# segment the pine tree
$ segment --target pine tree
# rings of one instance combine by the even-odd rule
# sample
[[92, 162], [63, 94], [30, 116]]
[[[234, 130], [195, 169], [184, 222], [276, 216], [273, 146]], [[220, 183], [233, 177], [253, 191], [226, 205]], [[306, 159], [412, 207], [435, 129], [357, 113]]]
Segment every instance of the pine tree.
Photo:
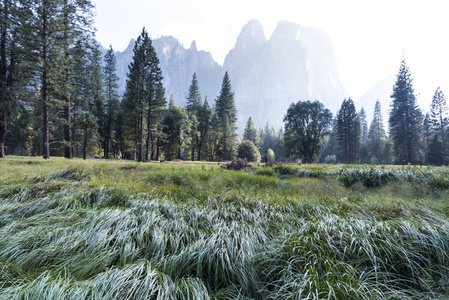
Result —
[[187, 99], [187, 108], [186, 108], [190, 121], [190, 146], [191, 160], [194, 161], [195, 157], [195, 149], [199, 157], [200, 153], [199, 145], [201, 137], [198, 129], [199, 125], [199, 120], [201, 112], [201, 96], [199, 87], [196, 73], [194, 73], [192, 79], [191, 83], [189, 87], [189, 96], [185, 99]]
[[[89, 77], [88, 81], [89, 96], [92, 102], [93, 107], [92, 110], [96, 120], [95, 128], [97, 128], [97, 132], [94, 134], [100, 138], [101, 138], [103, 134], [105, 126], [105, 94], [104, 90], [103, 69], [101, 63], [103, 58], [100, 50], [98, 44], [95, 44], [92, 48], [92, 50], [89, 56], [89, 62], [87, 68], [87, 73]], [[103, 145], [99, 146], [100, 150]], [[119, 109], [117, 106], [117, 112]]]
[[429, 153], [430, 145], [432, 138], [432, 125], [430, 119], [429, 113], [426, 113], [426, 114], [423, 121], [422, 132], [422, 137], [423, 141], [424, 151], [426, 155], [425, 159], [425, 163], [428, 164], [429, 162]]
[[196, 72], [192, 75], [192, 79], [191, 83], [189, 87], [189, 96], [185, 99], [187, 99], [187, 112], [192, 113], [190, 112], [195, 112], [200, 106], [201, 108], [201, 96], [197, 77]]
[[419, 145], [420, 127], [422, 120], [422, 115], [416, 104], [416, 100], [412, 84], [411, 74], [404, 58], [403, 59], [397, 76], [397, 80], [393, 88], [391, 108], [389, 120], [390, 134], [393, 144], [393, 150], [396, 164], [415, 164], [419, 161], [420, 143]]
[[18, 102], [15, 98], [18, 88], [21, 75], [20, 70], [21, 58], [23, 47], [20, 42], [20, 38], [23, 33], [23, 26], [20, 25], [25, 14], [26, 6], [24, 9], [19, 1], [9, 0], [2, 0], [0, 3], [0, 158], [5, 157], [5, 145], [7, 136], [9, 131], [10, 119], [14, 111], [18, 106]]
[[358, 115], [359, 117], [361, 129], [361, 145], [365, 145], [367, 141], [368, 137], [368, 127], [367, 116], [364, 108], [362, 108], [359, 113]]
[[243, 140], [249, 140], [253, 142], [256, 147], [259, 147], [260, 142], [260, 138], [258, 134], [257, 130], [254, 125], [254, 123], [251, 117], [250, 117], [247, 122], [243, 135]]
[[433, 97], [431, 105], [430, 116], [430, 120], [433, 130], [438, 136], [443, 145], [447, 142], [445, 138], [449, 121], [448, 118], [449, 110], [446, 102], [446, 98], [443, 92], [438, 87]]
[[[124, 129], [128, 131], [128, 136], [132, 136], [134, 141], [134, 156], [136, 160], [140, 161], [152, 159], [158, 156], [159, 122], [162, 118], [165, 105], [164, 89], [162, 83], [162, 77], [157, 56], [147, 32], [144, 27], [141, 34], [138, 38], [134, 46], [133, 53], [133, 60], [130, 65], [123, 106], [124, 111], [122, 112], [125, 117], [124, 122]], [[146, 137], [144, 142], [145, 130], [146, 123]], [[144, 143], [146, 147], [144, 152]]]
[[146, 37], [146, 32], [144, 29], [136, 41], [133, 50], [133, 58], [129, 66], [128, 78], [126, 84], [125, 96], [122, 102], [123, 106], [123, 115], [126, 116], [125, 122], [126, 126], [127, 136], [133, 137], [133, 144], [134, 160], [143, 161], [143, 145], [144, 123], [144, 109], [145, 101], [147, 97], [146, 92], [146, 78], [148, 75], [145, 71], [146, 67], [149, 63], [149, 59], [146, 54], [143, 41]]
[[165, 116], [162, 121], [163, 128], [164, 138], [162, 142], [162, 147], [164, 151], [164, 155], [166, 160], [171, 160], [175, 158], [181, 159], [182, 148], [186, 138], [186, 134], [188, 123], [188, 116], [186, 112], [183, 108], [176, 107], [176, 106], [172, 97], [168, 109]]
[[42, 131], [43, 157], [46, 159], [50, 157], [50, 113], [64, 109], [64, 136], [66, 152], [65, 156], [71, 156], [72, 139], [71, 134], [71, 110], [72, 102], [70, 98], [72, 88], [71, 84], [72, 66], [71, 47], [77, 44], [77, 39], [88, 42], [92, 24], [92, 5], [89, 0], [77, 1], [61, 0], [36, 0], [32, 6], [32, 17], [26, 23], [28, 37], [26, 46], [34, 56], [30, 59], [35, 62], [34, 68], [40, 79], [40, 89], [41, 95], [40, 100], [42, 120]]
[[441, 166], [443, 164], [444, 160], [444, 156], [443, 145], [439, 138], [437, 134], [434, 134], [434, 136], [429, 145], [427, 156], [427, 160], [428, 164], [437, 166]]
[[355, 107], [353, 100], [350, 98], [344, 100], [340, 109], [337, 115], [337, 138], [341, 155], [344, 163], [353, 163], [357, 161], [360, 144], [360, 140], [361, 130], [360, 121], [357, 113]]
[[260, 151], [263, 156], [261, 161], [266, 161], [267, 157], [266, 156], [268, 149], [275, 149], [275, 132], [274, 128], [270, 126], [268, 122], [266, 122], [264, 129], [260, 130]]
[[148, 94], [147, 99], [147, 120], [146, 118], [147, 126], [146, 151], [145, 159], [147, 161], [155, 159], [157, 160], [159, 155], [159, 143], [160, 129], [159, 124], [162, 119], [166, 103], [165, 96], [165, 90], [162, 83], [163, 78], [161, 70], [159, 66], [159, 60], [155, 50], [150, 39], [147, 38], [148, 42], [146, 48], [148, 48], [150, 59], [150, 65], [148, 66], [149, 74], [146, 86]]
[[105, 126], [104, 131], [102, 134], [104, 138], [103, 142], [104, 152], [104, 156], [107, 160], [109, 157], [110, 148], [114, 139], [113, 131], [115, 124], [119, 103], [118, 87], [118, 83], [119, 79], [117, 75], [116, 58], [112, 47], [111, 45], [104, 57], [104, 62], [105, 64], [103, 68], [104, 88], [106, 101], [105, 110], [105, 120], [104, 122]]
[[361, 133], [360, 138], [361, 138], [360, 142], [360, 146], [359, 157], [361, 162], [364, 163], [368, 163], [369, 161], [369, 154], [367, 142], [368, 138], [368, 125], [366, 113], [364, 109], [365, 108], [362, 108], [359, 113], [359, 118], [361, 129]]
[[381, 154], [381, 143], [382, 139], [386, 137], [386, 134], [383, 125], [383, 121], [380, 101], [377, 99], [375, 106], [373, 114], [373, 119], [370, 125], [368, 137], [368, 150], [372, 158], [374, 157], [378, 160]]
[[230, 160], [235, 157], [236, 151], [236, 130], [237, 112], [234, 101], [234, 94], [231, 89], [231, 85], [228, 73], [226, 72], [224, 76], [219, 96], [217, 98], [215, 107], [220, 127], [221, 138], [220, 141], [220, 149], [222, 160]]
[[104, 117], [104, 101], [105, 97], [104, 92], [104, 85], [102, 68], [101, 63], [101, 53], [98, 48], [98, 44], [94, 43], [90, 52], [87, 58], [86, 75], [84, 83], [85, 91], [85, 99], [82, 101], [83, 105], [82, 113], [78, 117], [80, 121], [80, 128], [82, 131], [82, 145], [83, 159], [85, 159], [89, 156], [95, 156], [100, 143], [99, 128], [99, 116]]
[[320, 161], [320, 162], [324, 162], [327, 157], [335, 156], [336, 162], [341, 161], [340, 153], [338, 148], [337, 131], [337, 118], [336, 116], [332, 119], [331, 124], [331, 131], [327, 139], [324, 140], [323, 145], [323, 150], [321, 154]]
[[202, 159], [207, 150], [206, 151], [207, 142], [210, 137], [212, 128], [212, 119], [213, 111], [209, 106], [206, 96], [204, 103], [197, 106], [194, 109], [190, 108], [190, 113], [187, 109], [187, 113], [189, 118], [189, 134], [190, 150], [191, 160], [194, 161], [196, 153], [198, 161]]

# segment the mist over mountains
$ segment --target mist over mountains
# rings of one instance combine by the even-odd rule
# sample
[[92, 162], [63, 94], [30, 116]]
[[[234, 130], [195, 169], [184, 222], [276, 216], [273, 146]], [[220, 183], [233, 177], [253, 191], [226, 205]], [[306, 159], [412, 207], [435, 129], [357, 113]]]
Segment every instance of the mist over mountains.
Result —
[[[160, 61], [167, 98], [173, 93], [177, 106], [184, 106], [193, 74], [197, 73], [200, 88], [203, 99], [207, 96], [209, 104], [213, 105], [219, 92], [225, 71], [229, 72], [238, 112], [238, 122], [239, 132], [242, 132], [247, 120], [251, 115], [257, 127], [264, 127], [266, 122], [278, 129], [283, 125], [283, 118], [290, 104], [299, 100], [319, 100], [335, 114], [347, 94], [339, 77], [332, 42], [324, 32], [311, 28], [305, 28], [291, 22], [281, 21], [270, 38], [266, 38], [262, 25], [256, 20], [252, 20], [243, 27], [234, 47], [226, 57], [222, 67], [217, 63], [209, 52], [198, 51], [194, 42], [187, 49], [173, 36], [161, 37], [152, 41]], [[135, 40], [131, 40], [128, 47], [122, 52], [116, 52], [118, 74], [120, 78], [120, 92], [125, 91], [127, 68], [132, 59]]]

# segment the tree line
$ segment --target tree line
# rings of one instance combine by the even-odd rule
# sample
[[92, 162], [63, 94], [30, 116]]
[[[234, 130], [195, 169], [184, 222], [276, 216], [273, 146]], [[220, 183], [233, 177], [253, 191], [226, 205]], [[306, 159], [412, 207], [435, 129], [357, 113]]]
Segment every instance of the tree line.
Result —
[[118, 94], [118, 82], [116, 57], [111, 46], [102, 58], [99, 46], [94, 37], [92, 3], [88, 0], [1, 0], [0, 8], [0, 158], [8, 154], [42, 156], [46, 159], [51, 156], [78, 157], [122, 158], [143, 161], [166, 159], [219, 160], [230, 160], [236, 156], [237, 150], [236, 120], [237, 114], [229, 75], [225, 74], [220, 92], [212, 105], [201, 98], [196, 74], [193, 74], [186, 108], [177, 107], [172, 95], [167, 108], [162, 74], [157, 56], [147, 32], [143, 29], [135, 44], [126, 83], [126, 90], [123, 96]]
[[119, 95], [116, 57], [111, 46], [103, 56], [94, 37], [92, 6], [90, 0], [0, 0], [0, 158], [8, 154], [42, 156], [46, 159], [51, 156], [78, 157], [119, 158], [140, 161], [184, 159], [218, 161], [241, 157], [252, 161], [299, 160], [304, 162], [398, 164], [449, 164], [448, 108], [444, 94], [440, 89], [436, 90], [429, 113], [425, 113], [417, 106], [410, 72], [405, 61], [402, 61], [393, 90], [387, 134], [383, 123], [380, 102], [376, 102], [373, 120], [368, 124], [365, 109], [357, 111], [351, 98], [345, 99], [335, 117], [318, 101], [301, 101], [291, 104], [284, 118], [285, 126], [277, 131], [268, 124], [262, 129], [256, 129], [250, 117], [240, 139], [236, 132], [237, 112], [229, 75], [225, 72], [219, 93], [212, 103], [201, 96], [197, 75], [193, 74], [185, 107], [177, 107], [172, 94], [167, 103], [163, 82], [163, 76], [155, 50], [145, 28], [137, 38], [127, 76], [125, 94]]
[[412, 164], [447, 165], [449, 161], [449, 111], [444, 93], [438, 87], [433, 97], [429, 112], [424, 114], [417, 104], [413, 86], [413, 80], [405, 59], [403, 59], [392, 90], [388, 126], [388, 136], [384, 127], [380, 101], [376, 101], [371, 123], [368, 127], [366, 113], [363, 107], [358, 113], [352, 99], [345, 99], [335, 117], [319, 102], [301, 101], [290, 106], [284, 119], [285, 125], [285, 146], [289, 155], [301, 158], [305, 162], [349, 163], [396, 164]]

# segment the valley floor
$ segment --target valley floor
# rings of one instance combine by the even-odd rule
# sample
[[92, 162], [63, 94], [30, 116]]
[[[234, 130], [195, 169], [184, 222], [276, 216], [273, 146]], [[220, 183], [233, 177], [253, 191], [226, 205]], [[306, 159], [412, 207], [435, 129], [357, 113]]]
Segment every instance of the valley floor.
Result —
[[230, 171], [221, 169], [217, 163], [197, 162], [138, 163], [121, 161], [92, 161], [9, 157], [0, 161], [0, 299], [444, 299], [449, 297], [449, 168], [347, 165], [280, 165], [273, 167], [254, 166], [252, 170]]

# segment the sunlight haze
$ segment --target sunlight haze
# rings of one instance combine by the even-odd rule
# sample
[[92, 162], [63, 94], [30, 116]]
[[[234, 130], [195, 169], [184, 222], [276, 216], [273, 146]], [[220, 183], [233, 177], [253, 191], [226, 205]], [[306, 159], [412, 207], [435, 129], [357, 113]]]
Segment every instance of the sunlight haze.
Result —
[[435, 89], [440, 85], [444, 93], [449, 94], [449, 47], [448, 36], [449, 20], [446, 1], [358, 1], [353, 0], [337, 1], [326, 0], [316, 1], [295, 1], [289, 0], [269, 1], [265, 0], [195, 1], [168, 0], [159, 2], [138, 0], [121, 1], [115, 0], [93, 0], [96, 7], [95, 27], [97, 28], [97, 38], [105, 48], [111, 44], [115, 50], [123, 51], [132, 38], [136, 38], [144, 25], [153, 39], [167, 34], [175, 36], [187, 49], [194, 39], [198, 49], [210, 52], [218, 63], [222, 65], [226, 55], [233, 47], [242, 27], [251, 19], [258, 19], [263, 26], [268, 40], [279, 20], [287, 20], [298, 24], [302, 27], [312, 27], [322, 30], [328, 34], [334, 44], [339, 73], [349, 96], [356, 100], [383, 78], [398, 71], [401, 59], [404, 53], [414, 79], [414, 85], [421, 108], [427, 111]]

